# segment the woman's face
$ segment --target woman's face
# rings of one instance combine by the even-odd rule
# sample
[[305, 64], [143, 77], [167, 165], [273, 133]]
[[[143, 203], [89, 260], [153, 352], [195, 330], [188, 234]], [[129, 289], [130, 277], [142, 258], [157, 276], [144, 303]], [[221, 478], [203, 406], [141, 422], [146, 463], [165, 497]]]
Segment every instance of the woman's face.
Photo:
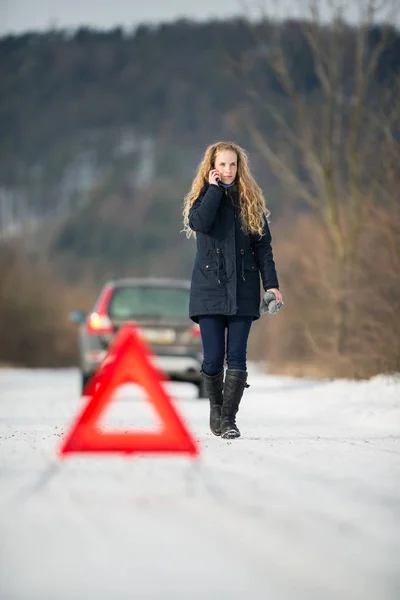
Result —
[[232, 183], [235, 179], [237, 174], [237, 156], [236, 152], [229, 150], [224, 150], [217, 153], [214, 167], [220, 172], [221, 178], [222, 183], [228, 184]]

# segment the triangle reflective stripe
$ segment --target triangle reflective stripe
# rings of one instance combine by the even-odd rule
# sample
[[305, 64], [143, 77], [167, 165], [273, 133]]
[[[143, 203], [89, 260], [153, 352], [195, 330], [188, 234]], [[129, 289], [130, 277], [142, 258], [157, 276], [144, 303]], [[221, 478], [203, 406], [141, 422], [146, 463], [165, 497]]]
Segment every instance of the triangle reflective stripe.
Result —
[[[145, 341], [141, 336], [139, 330], [133, 325], [124, 325], [118, 332], [110, 346], [105, 358], [84, 389], [84, 395], [89, 396], [88, 402], [72, 427], [59, 450], [60, 457], [75, 452], [120, 452], [129, 454], [151, 452], [162, 452], [187, 453], [198, 456], [199, 452], [197, 445], [174, 407], [170, 398], [161, 383], [165, 377], [156, 367], [151, 359], [151, 353]], [[148, 399], [152, 404], [162, 423], [162, 430], [155, 432], [103, 432], [97, 425], [103, 413], [110, 402], [116, 389], [125, 383], [137, 383], [147, 392]]]

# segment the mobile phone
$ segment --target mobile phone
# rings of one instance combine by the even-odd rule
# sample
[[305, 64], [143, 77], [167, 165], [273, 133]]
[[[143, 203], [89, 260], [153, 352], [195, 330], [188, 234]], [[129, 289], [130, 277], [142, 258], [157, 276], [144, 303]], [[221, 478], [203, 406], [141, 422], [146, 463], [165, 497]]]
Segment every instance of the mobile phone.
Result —
[[[220, 182], [221, 180], [220, 176], [218, 173], [216, 176], [217, 181]], [[215, 167], [213, 167], [213, 170], [215, 170]]]

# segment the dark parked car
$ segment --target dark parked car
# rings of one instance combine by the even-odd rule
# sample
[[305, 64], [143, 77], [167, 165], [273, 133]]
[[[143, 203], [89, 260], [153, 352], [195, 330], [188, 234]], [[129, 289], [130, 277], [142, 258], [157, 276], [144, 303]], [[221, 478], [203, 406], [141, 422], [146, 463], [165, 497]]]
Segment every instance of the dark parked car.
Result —
[[109, 344], [120, 327], [127, 321], [134, 321], [141, 329], [142, 333], [154, 352], [158, 366], [172, 381], [180, 381], [191, 382], [197, 386], [199, 399], [206, 396], [200, 371], [203, 355], [199, 327], [189, 319], [188, 313], [190, 282], [186, 280], [154, 278], [133, 278], [131, 279], [118, 279], [108, 282], [103, 288], [91, 312], [87, 314], [77, 311], [71, 313], [72, 320], [80, 324], [79, 331], [79, 346], [80, 366], [82, 377], [82, 389], [106, 354]]

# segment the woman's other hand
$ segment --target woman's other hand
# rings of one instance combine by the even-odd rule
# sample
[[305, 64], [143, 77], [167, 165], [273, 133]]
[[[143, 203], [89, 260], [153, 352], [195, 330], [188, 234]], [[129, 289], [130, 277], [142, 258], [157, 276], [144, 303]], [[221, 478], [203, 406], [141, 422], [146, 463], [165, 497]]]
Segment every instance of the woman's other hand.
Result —
[[281, 292], [278, 289], [274, 288], [270, 288], [265, 291], [270, 292], [271, 292], [275, 295], [276, 303], [279, 304], [279, 303], [283, 304], [283, 296]]

